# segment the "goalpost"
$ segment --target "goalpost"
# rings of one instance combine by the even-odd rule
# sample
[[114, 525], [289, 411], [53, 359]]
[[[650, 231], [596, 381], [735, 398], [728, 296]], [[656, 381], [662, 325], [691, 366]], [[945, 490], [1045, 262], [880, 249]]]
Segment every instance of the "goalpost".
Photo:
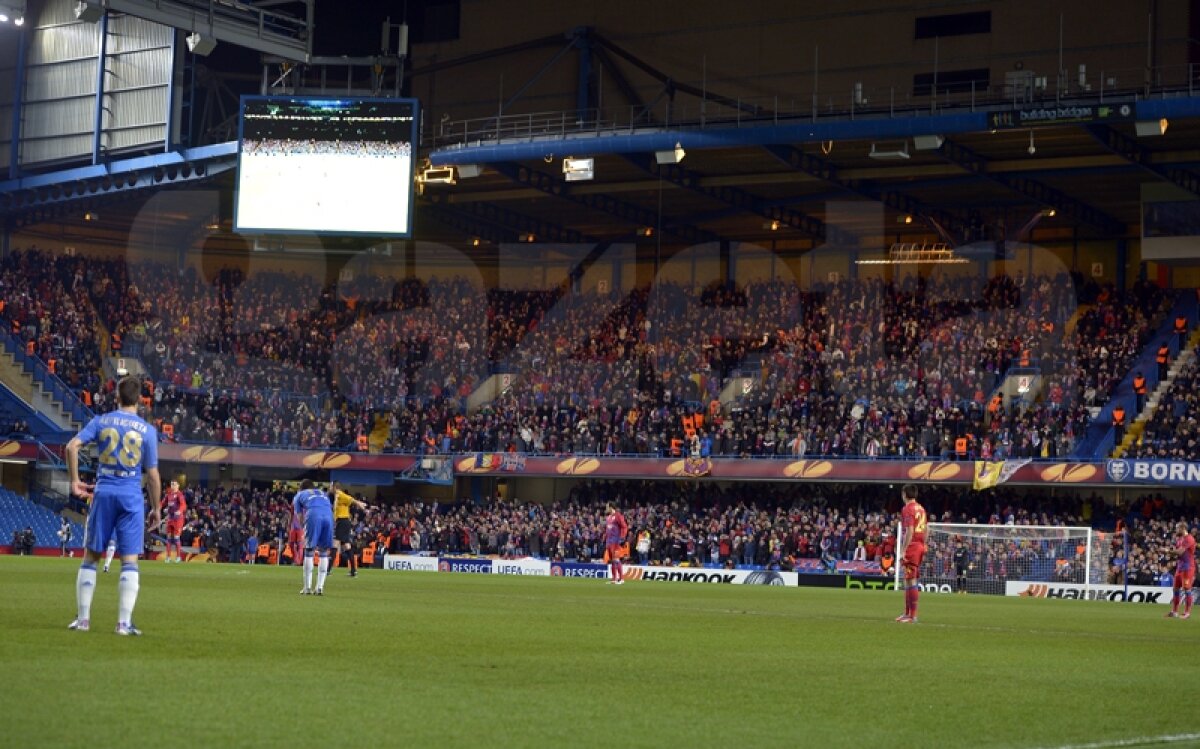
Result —
[[[942, 592], [1006, 595], [1009, 582], [1053, 583], [1083, 586], [1083, 597], [1094, 585], [1106, 583], [1110, 558], [1113, 554], [1113, 536], [1087, 527], [996, 525], [929, 523], [926, 536], [927, 550], [919, 574], [922, 587]], [[897, 549], [896, 584], [898, 589], [902, 581], [902, 550]]]

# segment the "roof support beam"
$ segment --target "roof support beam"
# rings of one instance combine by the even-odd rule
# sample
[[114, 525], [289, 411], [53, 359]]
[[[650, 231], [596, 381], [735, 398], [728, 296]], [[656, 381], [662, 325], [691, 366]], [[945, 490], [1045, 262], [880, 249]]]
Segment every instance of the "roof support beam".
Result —
[[690, 244], [720, 241], [722, 237], [712, 232], [692, 226], [662, 222], [659, 213], [617, 199], [607, 194], [574, 194], [565, 182], [550, 175], [513, 163], [505, 162], [492, 165], [496, 170], [518, 184], [536, 189], [546, 194], [601, 212], [614, 216], [631, 224], [631, 231], [641, 227], [661, 228], [664, 233], [669, 233]]
[[783, 163], [794, 169], [811, 175], [867, 199], [880, 202], [898, 212], [920, 217], [927, 220], [932, 228], [945, 240], [953, 245], [961, 244], [965, 231], [965, 221], [956, 215], [927, 205], [906, 194], [885, 188], [866, 180], [847, 179], [841, 176], [836, 166], [831, 163], [791, 146], [766, 145], [765, 150]]
[[1151, 163], [1152, 152], [1145, 148], [1135, 139], [1130, 137], [1108, 125], [1086, 125], [1087, 132], [1106, 148], [1129, 162], [1182, 189], [1195, 195], [1200, 195], [1200, 176], [1193, 172], [1182, 168]]
[[[449, 205], [439, 194], [424, 203], [433, 209], [432, 214], [439, 220], [472, 235], [495, 242], [518, 242], [522, 235], [531, 235], [539, 242], [570, 244], [591, 243], [596, 241], [575, 230], [550, 222], [528, 216], [491, 203], [481, 202]], [[490, 230], [486, 227], [496, 227], [500, 233]]]
[[652, 176], [660, 177], [668, 182], [729, 206], [766, 218], [798, 231], [813, 239], [837, 241], [839, 237], [827, 237], [827, 225], [820, 220], [796, 210], [769, 203], [760, 197], [734, 186], [706, 187], [701, 184], [702, 176], [677, 164], [658, 164], [651, 154], [624, 154], [625, 159]]
[[1004, 186], [1045, 207], [1052, 207], [1076, 223], [1089, 225], [1109, 235], [1125, 235], [1126, 225], [1111, 215], [1043, 183], [1014, 174], [1003, 174], [989, 171], [987, 160], [977, 153], [947, 139], [939, 152], [946, 160], [963, 168], [975, 175]]

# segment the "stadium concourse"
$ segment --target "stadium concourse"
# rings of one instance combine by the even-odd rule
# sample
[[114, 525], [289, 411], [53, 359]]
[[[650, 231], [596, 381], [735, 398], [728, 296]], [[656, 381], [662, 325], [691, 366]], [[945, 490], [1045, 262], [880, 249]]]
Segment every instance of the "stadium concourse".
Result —
[[[1067, 456], [1090, 421], [1088, 409], [1104, 405], [1172, 304], [1172, 295], [1145, 281], [1125, 291], [1066, 276], [839, 281], [806, 288], [780, 281], [691, 289], [671, 282], [634, 290], [624, 299], [594, 292], [480, 289], [462, 278], [428, 281], [363, 278], [335, 286], [294, 274], [218, 271], [207, 281], [193, 269], [175, 274], [161, 264], [51, 255], [32, 248], [12, 253], [0, 263], [1, 314], [28, 353], [38, 356], [98, 412], [113, 407], [112, 382], [100, 382], [97, 330], [109, 331], [108, 351], [140, 358], [147, 368], [147, 413], [174, 440], [231, 445], [360, 449], [381, 418], [386, 426], [385, 451], [442, 455], [507, 450], [533, 454], [678, 455], [695, 441], [700, 456], [829, 456], [983, 458]], [[991, 396], [1011, 367], [1036, 367], [1048, 383], [1042, 401]], [[469, 396], [494, 372], [515, 372], [507, 391], [470, 409]], [[718, 399], [725, 382], [739, 373], [755, 381], [752, 390], [723, 405]]]

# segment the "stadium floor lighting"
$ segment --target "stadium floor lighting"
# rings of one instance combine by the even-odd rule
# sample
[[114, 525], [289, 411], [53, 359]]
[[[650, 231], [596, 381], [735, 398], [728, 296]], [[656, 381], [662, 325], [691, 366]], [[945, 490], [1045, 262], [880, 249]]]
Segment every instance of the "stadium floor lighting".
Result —
[[655, 155], [656, 163], [661, 165], [666, 164], [678, 164], [685, 158], [686, 153], [681, 144], [677, 142], [672, 150], [655, 151]]
[[580, 181], [586, 181], [594, 179], [594, 159], [590, 158], [576, 158], [568, 157], [563, 160], [562, 167], [565, 181], [569, 182]]

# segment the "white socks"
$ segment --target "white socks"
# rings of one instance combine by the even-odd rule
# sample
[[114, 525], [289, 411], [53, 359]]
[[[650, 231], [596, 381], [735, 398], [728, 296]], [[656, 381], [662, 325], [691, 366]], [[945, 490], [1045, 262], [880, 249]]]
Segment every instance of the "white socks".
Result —
[[123, 563], [118, 585], [118, 623], [128, 625], [132, 624], [132, 614], [138, 595], [140, 580], [139, 568], [136, 563]]
[[319, 562], [318, 569], [317, 585], [316, 590], [323, 590], [323, 586], [327, 575], [330, 561], [328, 555], [322, 555]]
[[311, 582], [313, 569], [313, 562], [311, 554], [306, 554], [303, 561], [303, 574], [304, 590], [311, 590], [312, 588]]
[[77, 620], [82, 621], [90, 619], [90, 609], [95, 589], [97, 574], [95, 564], [85, 563], [80, 566], [77, 576], [76, 588], [77, 596]]

